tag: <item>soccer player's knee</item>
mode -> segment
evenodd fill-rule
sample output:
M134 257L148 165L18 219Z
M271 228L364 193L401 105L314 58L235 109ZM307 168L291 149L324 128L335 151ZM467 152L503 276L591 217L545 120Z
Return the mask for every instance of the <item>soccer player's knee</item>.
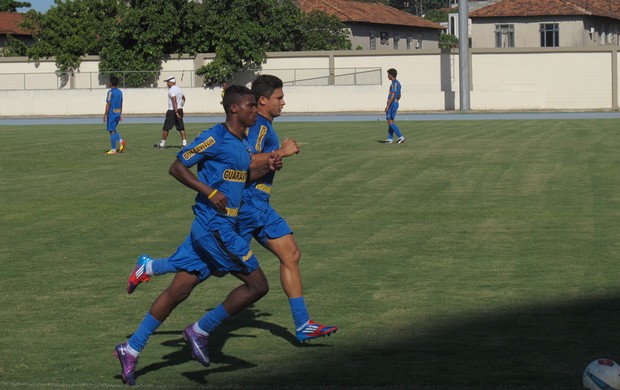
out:
M168 289L167 291L172 301L178 304L182 302L189 297L192 291L192 288L187 287L184 287L180 288Z
M286 265L298 266L301 256L301 252L298 246L295 246L294 250L290 251L280 258L281 262L285 264Z
M294 250L291 254L290 257L290 263L296 266L299 264L301 256L301 250L296 246Z
M251 290L254 297L257 300L261 298L266 295L269 291L269 287L268 282L265 278L263 280L253 285Z

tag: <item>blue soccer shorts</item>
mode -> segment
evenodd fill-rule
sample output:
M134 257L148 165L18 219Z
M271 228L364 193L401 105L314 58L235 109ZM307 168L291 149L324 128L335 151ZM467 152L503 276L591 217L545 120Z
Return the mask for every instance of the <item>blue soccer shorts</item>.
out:
M195 220L192 225L192 230L184 242L168 260L177 271L182 270L198 275L199 279L203 281L213 274L220 276L227 273L236 272L248 274L259 268L258 260L251 250L249 246L232 227L213 230L206 229Z
M248 244L252 237L263 246L267 248L267 239L276 239L293 233L287 222L269 205L263 210L257 208L246 202L241 208L237 219L238 229L241 236Z
M399 103L397 102L393 102L386 113L386 120L395 120L396 114L399 107Z
M109 114L107 118L107 131L111 132L116 130L121 118L121 114Z

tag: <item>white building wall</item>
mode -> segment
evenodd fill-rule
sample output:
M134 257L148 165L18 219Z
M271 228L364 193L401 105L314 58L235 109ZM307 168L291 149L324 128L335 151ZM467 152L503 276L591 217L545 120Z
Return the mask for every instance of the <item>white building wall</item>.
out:
M363 68L379 68L374 74L378 79L376 84L354 85L285 85L286 113L307 113L384 112L389 84L386 74L387 68L396 68L403 88L400 112L459 110L459 68L458 53L435 50L421 50L414 53L396 53L361 51L325 52L315 53L273 53L259 72L275 74L285 81L290 81L292 72L327 75L331 72L336 76L342 69ZM602 110L617 109L620 53L616 47L594 48L585 49L532 50L518 49L471 49L471 82L470 105L472 110ZM72 84L58 89L53 61L36 64L24 60L19 61L0 59L0 117L25 116L61 116L102 115L105 107L105 86L79 87L78 77L97 73L97 61L87 58ZM187 98L186 114L221 114L221 88L203 88L193 75L195 69L211 59L206 56L168 60L163 65L160 80L169 75L175 75ZM166 85L161 80L158 88L124 89L124 115L163 115L167 108ZM11 82L15 79L28 81L25 88L23 82ZM32 84L44 89L34 90Z

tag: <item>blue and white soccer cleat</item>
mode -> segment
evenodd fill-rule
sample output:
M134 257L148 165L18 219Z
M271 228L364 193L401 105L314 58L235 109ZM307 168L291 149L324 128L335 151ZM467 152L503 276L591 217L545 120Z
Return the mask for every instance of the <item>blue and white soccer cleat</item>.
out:
M140 283L144 282L148 282L150 279L150 275L147 274L146 269L147 264L153 260L150 256L142 254L144 255L140 255L137 261L136 266L129 279L127 285L127 291L130 295L137 287Z
M329 336L334 333L338 330L338 326L327 326L317 323L310 319L307 324L299 330L296 331L296 337L299 342L303 343L311 339L319 338L320 337Z
M185 328L183 334L184 338L190 346L192 351L192 355L204 366L207 367L210 365L210 361L207 350L208 344L208 337L197 333L193 329L193 323Z
M135 386L135 371L138 360L138 358L130 354L127 350L128 343L124 343L116 346L114 352L115 356L119 361L121 365L121 376L123 380L127 385L131 386Z

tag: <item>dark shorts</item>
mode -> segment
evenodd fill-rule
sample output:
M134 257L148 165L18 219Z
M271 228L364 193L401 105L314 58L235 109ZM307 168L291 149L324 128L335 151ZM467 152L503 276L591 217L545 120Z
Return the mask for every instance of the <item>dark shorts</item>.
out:
M169 131L174 125L178 131L184 130L183 113L183 109L178 109L178 112L181 118L176 117L174 110L167 110L165 120L163 127L163 131Z

